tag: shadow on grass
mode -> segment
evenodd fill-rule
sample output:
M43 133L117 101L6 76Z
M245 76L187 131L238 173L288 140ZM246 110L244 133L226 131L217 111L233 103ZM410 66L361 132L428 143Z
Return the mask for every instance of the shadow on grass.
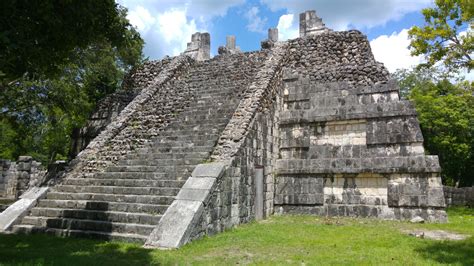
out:
M469 265L474 265L474 238L472 237L462 241L431 241L424 246L415 250L417 252L421 254L424 258L436 261L436 262L446 264Z
M0 265L100 265L148 265L153 264L151 254L152 250L142 249L140 244L135 244L112 242L108 242L96 240L76 238L62 238L39 234L37 235L0 235Z

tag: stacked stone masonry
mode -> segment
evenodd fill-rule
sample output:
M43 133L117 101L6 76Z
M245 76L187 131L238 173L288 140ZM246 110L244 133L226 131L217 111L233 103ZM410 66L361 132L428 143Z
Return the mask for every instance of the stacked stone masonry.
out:
M447 207L448 206L465 206L474 207L474 187L464 187L458 188L454 187L444 186L443 191L444 189L444 194Z
M15 200L27 190L32 187L39 186L45 176L46 172L42 165L29 156L20 156L18 160L14 162L7 160L0 160L0 198Z
M147 61L142 66L132 69L130 73L128 73L123 82L122 89L114 93L109 95L99 102L95 109L94 113L90 117L88 121L84 127L74 130L73 135L73 141L70 153L70 157L73 158L81 151L86 148L88 144L116 118L120 113L141 91L141 89L152 85L155 77L171 62L171 58L166 58L159 61Z
M299 38L278 43L277 31L271 30L269 40L262 42L262 51L247 53L234 52L235 39L231 38L218 57L207 59L210 36L204 33L194 34L184 55L149 63L134 72L125 83L130 97L110 96L112 109L100 107L89 124L90 136L97 135L78 155L63 178L13 230L17 232L41 231L61 235L84 235L144 242L151 246L169 243L163 247L176 247L203 236L215 234L233 226L276 213L308 213L329 216L374 217L386 219L410 219L418 215L428 221L446 221L445 202L437 157L425 155L422 136L414 107L410 103L399 99L399 89L383 65L375 61L367 38L358 31L335 32L327 29L314 12L301 14L303 35ZM200 177L199 169L214 168L208 162L217 163L222 172Z
M222 131L227 124L258 69L263 61L266 53L244 53L240 54L222 56L203 62L193 62L155 89L155 94L150 96L147 101L137 106L133 115L123 122L120 130L105 141L99 148L90 145L78 157L86 163L76 163L60 184L52 188L47 195L14 230L19 232L40 231L61 235L87 235L143 242L152 231L187 179L196 165L208 159ZM84 160L83 156L94 155L94 160ZM109 132L107 127L99 136L99 139ZM119 118L127 115L127 109L123 110ZM152 90L155 82L151 86L142 90Z

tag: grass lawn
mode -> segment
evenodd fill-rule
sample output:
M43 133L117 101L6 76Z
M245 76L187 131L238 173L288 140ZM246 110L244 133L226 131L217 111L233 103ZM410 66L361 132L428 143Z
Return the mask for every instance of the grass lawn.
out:
M196 241L178 250L167 251L142 249L139 245L116 242L107 242L84 239L60 238L43 235L26 236L22 235L0 235L0 265L151 265L180 265L184 264L203 265L249 264L270 265L280 264L309 265L319 264L330 265L351 264L376 265L384 264L397 265L432 265L437 264L474 265L474 209L460 208L448 209L449 224L412 224L404 222L383 221L364 219L336 218L331 219L311 216L275 216L264 221L247 224L221 234ZM472 237L462 241L439 241L417 238L403 234L402 229L439 229L466 234Z

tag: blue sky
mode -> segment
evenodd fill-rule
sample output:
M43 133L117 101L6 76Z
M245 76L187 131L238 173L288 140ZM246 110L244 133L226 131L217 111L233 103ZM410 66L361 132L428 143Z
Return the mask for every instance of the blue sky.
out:
M192 34L198 31L211 33L211 54L216 54L218 46L225 45L225 35L235 35L237 44L244 51L260 50L260 41L266 39L268 27L278 27L280 40L284 40L298 37L298 23L299 13L312 9L320 16L328 27L334 30L358 29L368 36L374 54L377 60L384 63L391 72L399 68L407 68L422 61L422 57L413 57L409 55L407 30L414 25L423 25L422 9L433 5L433 0L158 0L118 0L118 3L129 9L128 19L140 32L146 43L144 51L145 55L151 59L160 59L166 55L177 55L183 51Z

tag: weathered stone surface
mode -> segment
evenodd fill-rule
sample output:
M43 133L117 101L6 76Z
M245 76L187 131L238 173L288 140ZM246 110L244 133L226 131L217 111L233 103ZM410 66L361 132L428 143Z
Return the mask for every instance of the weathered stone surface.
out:
M410 220L411 223L424 223L424 219L418 216L416 216L411 219Z
M446 222L445 204L438 157L424 155L423 140L415 110L409 102L400 100L397 85L383 65L375 61L367 37L358 31L334 32L326 28L314 11L301 14L301 38L277 43L276 31L269 31L269 39L263 42L261 51L235 54L235 39L231 37L215 58L209 58L210 35L195 33L184 55L145 65L131 74L124 86L131 94L109 98L112 108L96 111L89 127L97 135L77 157L64 177L14 230L21 232L45 229L61 235L87 235L143 241L148 238L147 245L174 248L205 235L211 235L256 218L277 213L305 213L332 216L368 217L405 220L419 217L428 222ZM20 168L28 169L29 163L22 163Z
M192 176L195 177L204 177L219 178L223 173L224 167L226 167L226 163L211 163L207 164L201 164L196 167L193 171Z
M188 56L198 61L210 60L210 34L208 33L203 33L197 32L193 34L191 38L191 42L187 43L187 48L184 52L183 54Z
M474 207L474 187L464 187L458 188L446 186L443 187L443 188L445 200L447 206L467 206Z
M413 236L419 238L423 238L436 240L440 240L459 241L464 240L470 237L469 235L465 235L441 230L423 230L417 229L419 230L407 230L401 231L411 236Z
M33 188L29 190L20 197L20 199L8 207L7 209L0 213L0 232L4 232L8 230L15 224L21 221L22 218L27 214L29 210L35 206L38 200L45 196L49 188L47 187L43 187L41 188Z
M312 35L321 34L330 30L325 27L325 25L322 21L322 19L317 16L315 11L311 10L300 14L300 20L299 24L300 30L300 37L303 37L308 35Z
M175 200L167 210L165 213L158 226L150 235L144 247L174 248L177 248L187 243L190 235L196 222L202 212L203 203L199 201Z

